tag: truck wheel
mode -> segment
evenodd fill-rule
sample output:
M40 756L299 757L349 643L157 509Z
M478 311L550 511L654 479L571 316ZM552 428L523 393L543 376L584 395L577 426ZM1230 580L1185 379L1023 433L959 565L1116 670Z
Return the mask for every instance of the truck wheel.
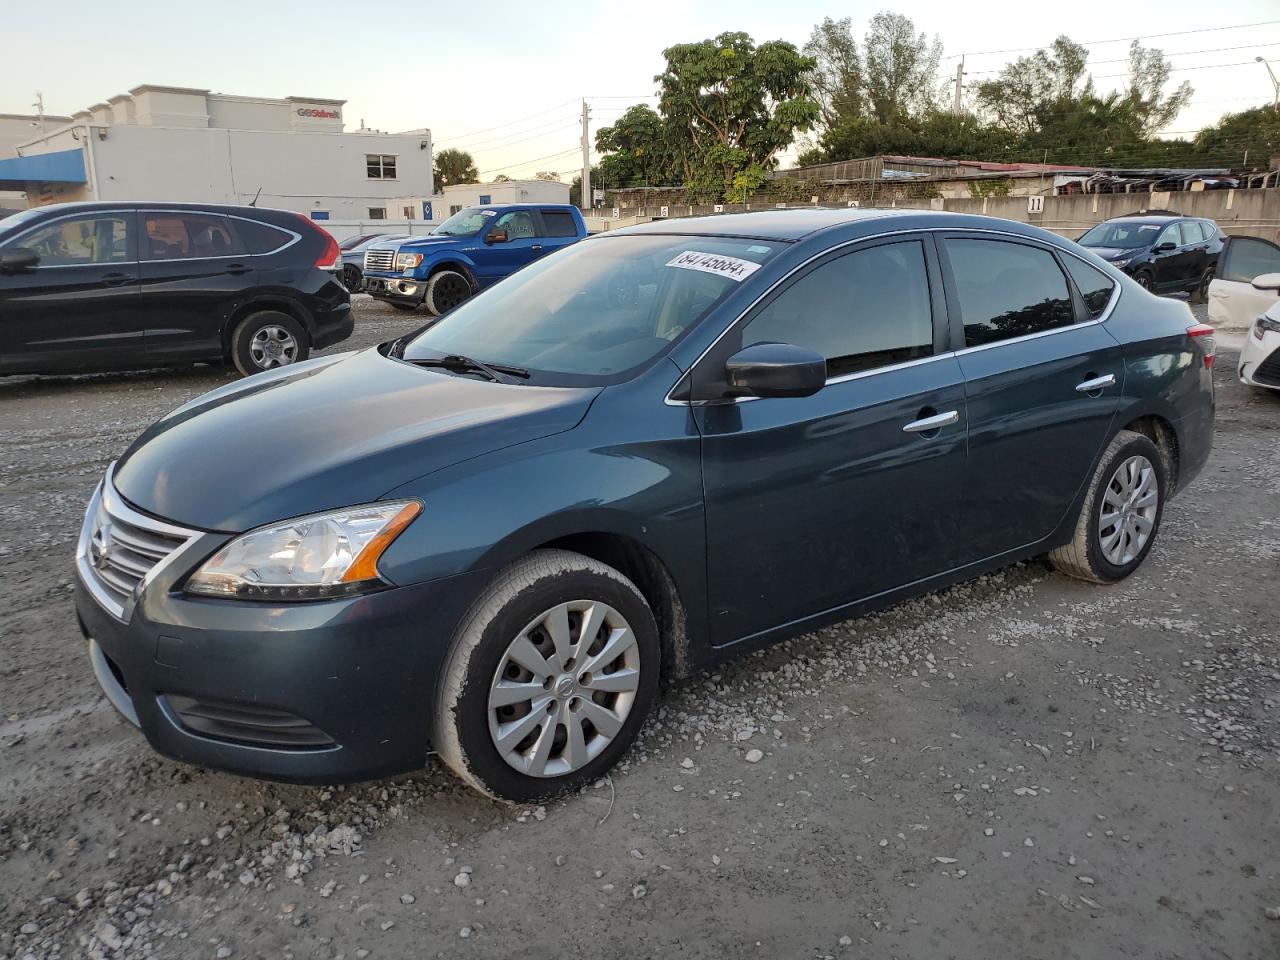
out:
M309 354L310 344L307 333L298 321L288 314L275 310L263 310L248 315L237 327L232 339L232 357L235 367L244 376L306 360Z
M441 270L429 278L425 292L424 303L432 314L439 316L457 306L471 295L471 286L464 274L451 270Z
M1157 536L1167 493L1168 476L1164 458L1150 438L1136 432L1124 430L1119 432L1106 449L1090 482L1090 489L1080 512L1072 542L1053 550L1049 556L1051 563L1060 571L1074 577L1099 583L1113 583L1125 578L1141 565Z
M538 550L506 567L478 599L455 637L444 668L433 736L442 760L467 783L490 796L518 803L544 799L584 785L602 776L630 747L658 695L660 645L654 615L638 589L618 571L586 556L563 550Z

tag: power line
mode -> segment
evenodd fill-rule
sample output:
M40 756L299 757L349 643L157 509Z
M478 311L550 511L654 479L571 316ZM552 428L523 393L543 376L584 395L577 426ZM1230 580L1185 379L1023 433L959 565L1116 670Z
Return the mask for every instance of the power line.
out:
M1190 35L1239 29L1245 29L1280 24L1280 19L1253 23L1205 28L1139 36L1078 42L1082 46L1093 46L1121 42L1142 41L1167 37ZM972 51L947 56L942 59L951 59L957 57L991 55L1026 52L1043 49L1047 44L1039 47L1013 48L1000 50Z
M463 134L449 137L439 137L440 140L461 140L482 133L518 124L553 111L578 102L578 98L572 99L527 116Z
M468 151L478 149L492 149L546 136L552 135L560 130L567 129L567 125L576 125L576 120L569 118L557 118L559 119L522 131L515 131L472 143L465 143L458 145L456 141L448 141Z
M487 169L489 170L480 171L480 175L498 172L516 167L524 166L562 157L573 153L577 153L580 148L576 146L567 150L557 153L527 160L508 164L503 166Z
M1209 69L1216 69L1243 66L1253 66L1257 61L1242 61L1232 63L1197 65L1182 67L1170 67L1170 73ZM1002 68L998 69L979 71L966 71L966 75L983 75L998 74L1004 72ZM1091 79L1099 80L1129 77L1128 73L1095 76ZM1126 62L1124 61L1110 61L1114 62Z
M1173 52L1162 52L1164 56L1169 58L1202 54L1226 52L1232 52L1241 50L1280 46L1280 42L1269 42L1239 46L1214 48L1200 50ZM1129 57L1109 60L1095 61L1093 65L1103 65L1129 62Z

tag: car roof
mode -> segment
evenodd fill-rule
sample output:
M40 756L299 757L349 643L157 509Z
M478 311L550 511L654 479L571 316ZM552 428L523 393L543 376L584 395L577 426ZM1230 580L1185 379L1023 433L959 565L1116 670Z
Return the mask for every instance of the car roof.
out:
M55 215L85 211L130 209L149 210L171 210L233 214L244 216L263 213L286 214L305 217L306 214L269 207L212 203L122 200L120 201L81 201L53 204L32 209Z
M873 208L798 208L794 209L752 211L740 213L711 215L655 221L608 232L612 234L647 234L706 235L787 241L796 240L823 229L850 223L922 213L915 209Z
M1205 219L1191 215L1171 214L1139 214L1124 215L1110 218L1102 222L1107 223L1138 221L1154 224L1165 224L1181 220Z

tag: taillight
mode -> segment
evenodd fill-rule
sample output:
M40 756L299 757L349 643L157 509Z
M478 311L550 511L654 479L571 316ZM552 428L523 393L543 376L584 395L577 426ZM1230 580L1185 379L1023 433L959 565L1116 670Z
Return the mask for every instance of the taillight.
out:
M339 269L341 262L341 251L336 240L329 232L318 226L308 217L301 214L295 214L308 228L321 236L325 245L313 264L316 268L324 270L335 271Z
M1187 327L1186 334L1199 349L1203 358L1205 368L1212 368L1214 359L1216 346L1214 337L1215 328L1207 324L1197 323Z

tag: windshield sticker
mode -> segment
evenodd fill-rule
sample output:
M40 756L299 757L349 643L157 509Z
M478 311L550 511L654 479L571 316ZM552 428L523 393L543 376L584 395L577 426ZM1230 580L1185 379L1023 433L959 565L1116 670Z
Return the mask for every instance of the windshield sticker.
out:
M747 260L725 255L690 250L682 252L668 262L666 266L705 272L725 277L738 283L759 268L760 264Z
M767 246L757 245L752 245L747 248L747 253L760 254L767 254L771 248Z
M496 211L490 210L482 210L480 212L481 216L486 217L491 217L496 216Z

